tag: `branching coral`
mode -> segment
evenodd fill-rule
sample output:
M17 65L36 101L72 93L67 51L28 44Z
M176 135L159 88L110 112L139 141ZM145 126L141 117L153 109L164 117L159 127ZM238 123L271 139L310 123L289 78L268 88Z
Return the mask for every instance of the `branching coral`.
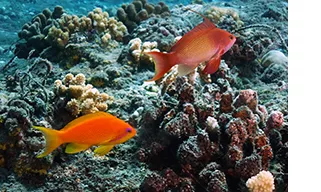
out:
M246 185L249 189L252 192L271 192L275 189L274 182L274 178L272 174L268 171L262 171L256 175L252 177L247 180Z
M142 43L141 39L137 38L130 40L129 44L129 48L128 52L130 53L124 52L124 54L128 53L127 54L126 58L130 61L127 62L131 64L133 63L135 68L136 67L143 68L141 67L153 69L154 68L154 64L152 58L146 54L143 53L151 51L158 51L159 53L159 49L157 49L157 42L146 42Z
M104 47L110 46L115 47L118 40L120 43L127 34L127 29L125 25L114 18L109 16L107 12L103 12L101 8L97 8L90 12L89 12L88 16L83 16L79 18L77 15L67 15L61 6L56 6L53 13L49 9L45 9L42 13L38 14L31 22L24 25L18 34L19 38L27 40L25 43L18 43L16 46L15 54L19 57L27 58L31 50L35 49L36 51L33 56L37 56L44 50L50 46L50 45L55 48L62 49L69 43L73 35L84 36L87 41L91 41L94 40L99 42Z
M67 110L70 111L73 116L77 116L92 113L99 111L106 111L108 107L107 102L112 102L114 97L111 97L105 93L101 93L95 88L90 84L85 84L86 79L83 74L78 74L75 76L69 73L64 77L63 81L59 80L55 80L54 87L56 95L68 97L70 100L67 102L66 107Z
M84 16L80 17L73 15L65 15L57 20L58 24L58 27L54 27L50 28L49 32L46 38L49 42L62 48L66 45L71 34L78 32L87 32L91 30L96 30L100 38L102 44L107 45L111 39L117 40L118 41L122 41L122 39L127 33L127 28L123 23L118 21L113 18L110 18L108 12L103 12L101 8L95 8L93 11L89 12L88 17Z

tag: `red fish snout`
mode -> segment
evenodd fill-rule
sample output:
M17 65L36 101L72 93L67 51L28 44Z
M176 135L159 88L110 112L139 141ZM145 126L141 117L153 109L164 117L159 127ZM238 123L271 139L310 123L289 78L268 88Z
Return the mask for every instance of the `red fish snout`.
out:
M233 46L236 40L236 37L233 35L231 34L228 36L229 40L226 47L225 46L224 53L225 53Z

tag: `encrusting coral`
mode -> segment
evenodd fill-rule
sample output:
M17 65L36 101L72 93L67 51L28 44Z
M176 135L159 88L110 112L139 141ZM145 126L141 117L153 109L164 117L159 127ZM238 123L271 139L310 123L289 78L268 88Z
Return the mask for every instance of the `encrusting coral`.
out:
M92 113L99 111L106 111L108 107L107 102L112 102L114 98L105 93L101 93L95 88L90 84L85 84L86 79L83 74L78 74L75 76L70 73L64 77L63 81L57 79L54 83L55 95L67 97L70 99L66 104L66 108L73 116L77 116Z
M278 64L280 65L287 66L288 62L288 58L281 51L275 50L271 50L264 55L263 56L261 60L261 64L263 67L267 67L274 64Z
M13 75L14 76L15 84L7 84L7 86L13 86L11 89L16 91L10 93L10 100L6 101L2 98L0 99L2 103L0 106L0 133L1 137L0 142L0 167L9 171L13 171L17 176L23 180L27 180L31 182L37 177L45 175L52 162L51 160L44 161L34 158L34 151L41 147L39 140L35 139L35 134L31 128L32 122L40 120L45 121L46 117L52 112L50 107L48 105L52 92L44 87L41 83L47 76L42 73L46 70L49 75L51 69L45 67L44 65L51 66L51 63L45 60L39 59L35 61L33 66L26 72L20 71ZM37 69L42 68L41 71Z

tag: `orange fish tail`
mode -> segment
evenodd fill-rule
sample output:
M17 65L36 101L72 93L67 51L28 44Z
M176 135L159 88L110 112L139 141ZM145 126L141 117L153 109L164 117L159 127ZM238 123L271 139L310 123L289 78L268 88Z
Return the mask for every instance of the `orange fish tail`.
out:
M38 126L34 126L32 127L40 131L44 134L46 140L46 144L45 151L37 156L37 158L41 158L46 156L52 152L54 150L60 145L63 143L63 142L60 135L62 134L57 130L47 128Z
M150 80L147 81L155 81L164 76L164 74L168 72L176 63L176 58L174 53L170 53L154 52L147 52L146 54L150 56L154 59L155 63L155 73L154 77Z

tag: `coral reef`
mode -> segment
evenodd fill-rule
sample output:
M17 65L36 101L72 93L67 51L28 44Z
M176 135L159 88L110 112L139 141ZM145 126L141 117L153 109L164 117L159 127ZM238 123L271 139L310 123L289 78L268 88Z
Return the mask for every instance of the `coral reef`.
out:
M1 159L0 163L1 167L15 172L22 180L31 182L40 183L46 173L52 162L52 159L42 160L35 158L34 152L42 147L40 142L31 129L32 121L41 119L51 113L52 109L48 105L50 97L50 91L48 90L39 82L46 77L36 76L36 65L44 61L39 61L34 63L34 67L31 68L29 72L21 72L15 75L16 84L10 84L17 87L12 89L19 89L19 93L12 96L10 100L0 106L0 131L1 139L0 144L1 148L0 155Z
M126 62L130 65L136 70L141 71L147 69L151 70L151 71L155 69L154 64L155 66L153 59L148 55L144 53L152 51L161 52L158 48L158 44L156 41L150 42L148 41L144 42L139 38L133 38L135 39L131 39L126 47L122 52L118 59L118 62L124 63ZM177 42L181 37L182 36L179 36L175 38L173 43Z
M216 191L227 192L228 190L227 182L225 176L225 174L220 170L221 166L218 164L214 162L210 163L199 173L200 182L201 181L206 186L207 184L206 190L209 191Z
M164 2L160 2L156 5L147 2L147 0L134 0L132 3L128 4L123 4L117 11L117 15L118 19L124 23L130 32L132 32L140 23L140 22L149 18L158 15L162 17L169 16L170 12L169 8Z
M78 74L75 76L70 73L64 77L63 81L57 79L54 83L54 89L55 94L59 97L66 97L68 101L66 105L66 109L72 114L70 115L77 117L77 116L92 113L99 111L106 111L108 107L107 102L111 103L114 99L105 93L101 93L95 88L90 84L85 84L86 80L85 76L82 74Z
M262 57L261 65L264 67L269 67L269 66L274 64L278 64L282 65L287 66L288 62L288 58L281 52L277 50L272 50L268 52Z
M204 15L208 18L214 23L221 28L227 29L228 31L232 31L243 26L244 23L241 20L238 13L235 9L229 7L225 7L211 6L210 8L206 9Z
M142 57L140 56L143 55L144 52L155 51L160 51L157 48L157 42L144 42L142 45L142 41L138 38L136 38L131 40L130 39L129 44L132 58L133 57L136 63L142 60L150 60Z
M57 5L52 13L49 9L44 9L42 12L37 15L29 22L23 25L22 29L18 34L18 35L20 39L25 39L27 43L20 43L16 45L17 49L15 53L18 57L27 58L28 54L32 49L36 49L38 53L39 52L40 52L44 49L49 46L48 42L45 39L49 32L52 27L54 27L55 23L55 19L59 18L63 15L64 11L62 7ZM66 35L62 32L58 35L61 35L60 41L65 41ZM29 51L20 50L24 48L28 50Z
M20 39L25 39L26 43L17 43L15 53L18 57L27 58L29 53L33 48L37 51L32 55L36 56L42 53L42 51L49 47L50 45L54 48L59 49L64 49L74 35L79 36L84 36L87 41L91 41L97 39L96 34L102 46L106 47L110 46L115 46L115 41L121 42L127 34L127 29L125 25L114 18L109 16L107 12L103 12L101 8L95 8L93 11L89 12L87 17L83 16L79 18L77 15L68 15L61 6L56 6L52 14L49 9L45 9L42 13L38 14L32 21L32 23L28 23L23 26L21 31L18 34Z
M168 88L162 92L164 100L159 104L159 108L153 108L146 112L141 121L143 122L140 135L141 138L151 137L152 144L145 140L141 142L142 147L137 155L141 162L146 162L152 169L161 170L172 167L174 162L180 169L174 172L180 177L187 175L197 181L195 188L205 188L210 191L223 191L236 190L237 186L245 186L245 181L263 170L268 170L275 155L280 152L274 150L269 139L269 133L264 129L281 129L283 120L280 113L273 112L268 115L265 107L259 104L257 92L250 89L238 91L234 91L228 83L230 77L226 74L221 73L221 77L213 78L211 83L206 84L202 90L197 89L201 80L192 80L185 77L174 77L170 81L162 80L159 84ZM165 190L174 190L178 187L168 187L163 179ZM153 135L147 131L147 127L155 127ZM213 177L208 176L207 169L214 171Z
M137 69L143 69L145 68L153 70L154 69L154 65L153 61L148 55L144 54L144 52L155 51L159 51L157 42L142 42L140 38L135 38L130 40L127 46L122 52L119 58L118 59L119 62L126 62L130 65Z
M183 19L179 18L171 17L162 18L152 17L140 23L140 25L132 32L131 36L136 38L140 38L142 42L147 42L145 41L153 42L157 42L159 51L169 51L172 46L175 42L175 38L179 36L183 36L186 33L191 29L192 29L192 26L189 26L187 21Z
M280 81L288 79L287 78L287 69L288 59L282 52L275 50L271 50L264 55L261 60L261 64L265 69L261 77L261 80L266 83L280 82Z
M40 1L35 4L24 2L15 7L6 0L0 9L0 28L11 21L13 26L26 23L19 33L20 40L14 44L3 36L0 47L0 77L3 82L0 88L0 191L7 191L155 191L273 191L288 191L288 116L287 93L287 9L282 1L217 1L207 4L208 1L193 1L200 4L181 5L177 2L168 1L154 5L144 0L136 0L125 5L114 4L117 1L103 2L99 0L91 3L77 1L57 7L52 11L46 9L32 18L33 14L42 9ZM217 72L210 75L203 74L204 63L188 75L179 78L176 66L156 82L143 82L152 75L154 66L143 52L151 50L169 51L175 42L204 19L188 9L204 14L212 19L217 26L236 35L237 42L224 56ZM137 128L137 136L128 142L115 147L113 151L102 157L95 157L90 149L83 153L70 155L64 153L61 147L41 160L35 156L44 146L43 135L31 129L32 124L59 129L78 116L100 110L105 110Z
M61 48L64 48L68 42L69 38L73 33L80 32L87 32L93 30L99 35L101 39L100 39L102 44L108 44L109 39L113 39L118 41L122 41L122 38L127 34L127 29L122 23L118 21L113 18L110 18L107 12L103 12L101 8L97 8L90 12L89 12L87 17L82 15L81 19L74 15L65 15L57 20L58 24L58 28L54 27L51 27L48 34L46 38L53 46L57 46Z

